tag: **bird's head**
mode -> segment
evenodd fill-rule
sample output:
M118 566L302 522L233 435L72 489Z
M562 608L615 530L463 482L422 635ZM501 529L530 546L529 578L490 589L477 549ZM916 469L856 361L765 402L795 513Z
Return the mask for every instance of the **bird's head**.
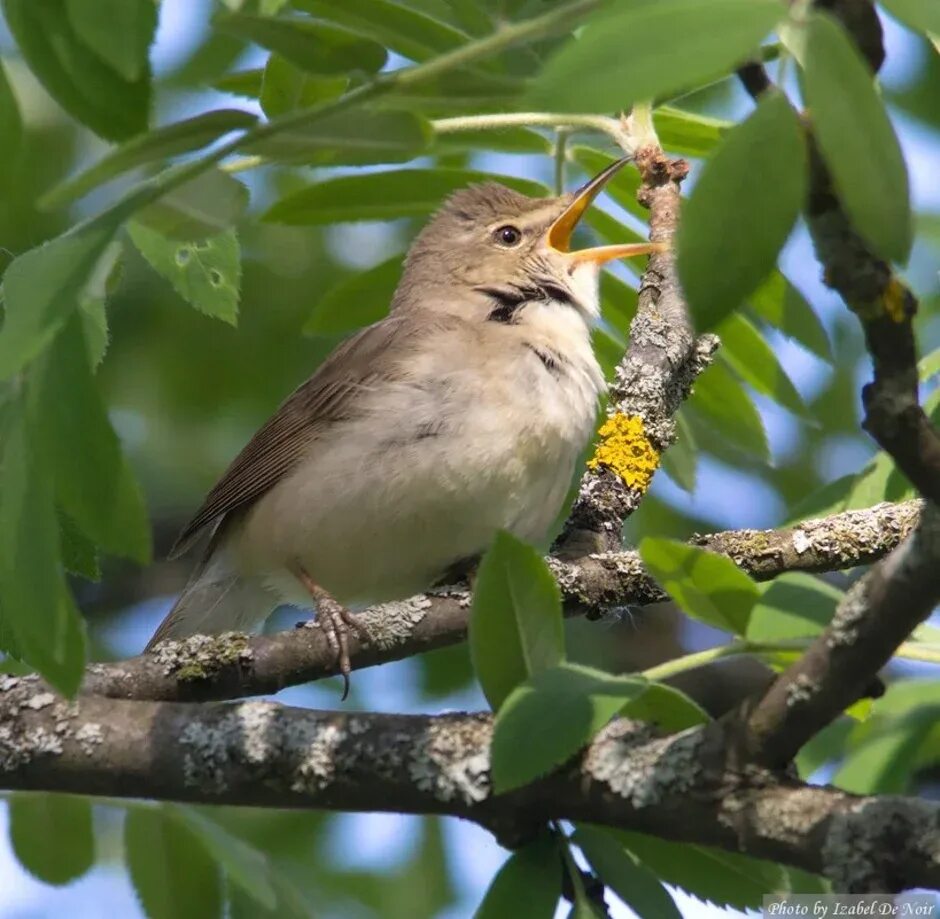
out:
M492 182L469 187L453 194L420 233L409 251L394 307L414 305L464 312L473 308L512 311L534 300L552 300L577 309L587 320L598 314L598 280L601 267L610 260L660 251L660 243L611 245L571 251L570 244L574 229L596 196L627 159L614 163L575 192L551 198L533 198Z

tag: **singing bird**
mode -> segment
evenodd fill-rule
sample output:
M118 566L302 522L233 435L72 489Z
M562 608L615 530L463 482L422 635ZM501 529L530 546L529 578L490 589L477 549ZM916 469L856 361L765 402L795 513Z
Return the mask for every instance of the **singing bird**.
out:
M348 686L348 629L357 627L348 607L405 598L428 588L456 565L479 557L500 528L533 543L542 540L561 509L578 458L589 439L605 382L589 341L592 323L599 315L598 274L608 260L659 251L659 244L609 245L570 252L570 237L582 214L626 159L614 163L575 192L552 198L532 198L491 182L454 192L417 237L408 253L388 317L346 339L286 400L235 459L176 542L171 558L184 552L208 529L208 547L183 592L147 646L195 634L251 629L282 604L315 608Z

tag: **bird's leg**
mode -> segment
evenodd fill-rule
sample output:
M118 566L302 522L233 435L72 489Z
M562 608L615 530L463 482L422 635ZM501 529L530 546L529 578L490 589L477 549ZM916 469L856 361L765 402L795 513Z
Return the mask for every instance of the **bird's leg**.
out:
M361 640L368 642L370 638L368 631L362 623L356 621L356 617L347 609L332 597L330 593L315 582L299 563L294 569L294 574L309 593L317 608L317 621L323 629L330 647L335 654L344 683L342 702L348 697L351 667L348 645L348 634L350 627L357 633Z

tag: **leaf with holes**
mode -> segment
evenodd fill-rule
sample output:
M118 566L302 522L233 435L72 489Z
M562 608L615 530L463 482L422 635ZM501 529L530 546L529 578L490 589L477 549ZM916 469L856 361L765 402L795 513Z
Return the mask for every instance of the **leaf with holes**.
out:
M170 282L176 290L188 303L207 315L221 319L235 326L237 322L241 265L238 239L233 229L197 242L181 242L170 239L144 225L134 222L128 226L129 235L137 248L153 268Z

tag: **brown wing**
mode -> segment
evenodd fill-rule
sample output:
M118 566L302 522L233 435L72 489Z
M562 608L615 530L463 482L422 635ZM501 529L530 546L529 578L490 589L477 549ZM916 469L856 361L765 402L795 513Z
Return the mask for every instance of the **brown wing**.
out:
M177 557L190 547L204 527L258 499L292 469L304 455L312 440L333 422L354 416L356 401L353 397L357 391L382 379L389 379L396 362L389 359L400 356L401 345L412 339L418 328L409 316L388 318L362 330L340 345L307 381L294 391L246 445L208 495L190 523L184 528L170 552L170 558Z

